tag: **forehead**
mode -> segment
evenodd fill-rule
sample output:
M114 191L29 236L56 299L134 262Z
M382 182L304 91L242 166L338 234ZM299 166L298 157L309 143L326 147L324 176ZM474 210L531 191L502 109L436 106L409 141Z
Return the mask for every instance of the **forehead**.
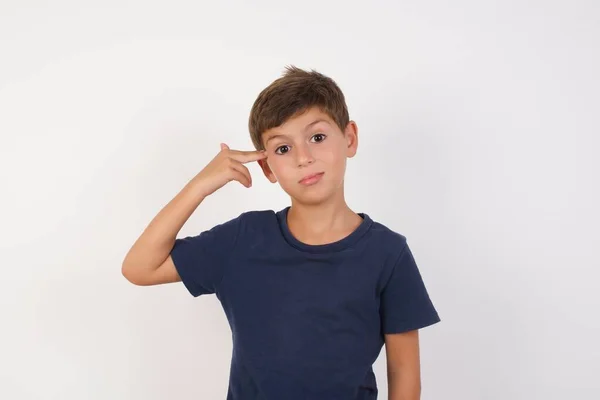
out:
M304 132L305 129L313 125L329 124L332 127L337 126L330 116L319 109L314 107L303 113L290 118L283 124L277 127L271 128L263 133L263 138L267 138L276 135L291 135Z

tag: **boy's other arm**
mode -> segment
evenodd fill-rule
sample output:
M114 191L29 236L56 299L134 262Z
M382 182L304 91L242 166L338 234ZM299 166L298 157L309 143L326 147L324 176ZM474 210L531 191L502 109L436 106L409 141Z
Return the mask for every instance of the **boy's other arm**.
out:
M222 143L221 150L209 164L197 175L156 215L130 249L124 259L122 265L122 274L133 284L144 286L175 282L181 280L170 255L178 233L194 211L199 206L206 196L210 195L230 181L235 180L247 187L251 187L251 178L249 170L242 164L266 158L264 152L231 150Z
M419 349L419 330L413 330L405 333L385 334L385 341L387 364L388 394L388 400L419 400L421 393L420 360Z

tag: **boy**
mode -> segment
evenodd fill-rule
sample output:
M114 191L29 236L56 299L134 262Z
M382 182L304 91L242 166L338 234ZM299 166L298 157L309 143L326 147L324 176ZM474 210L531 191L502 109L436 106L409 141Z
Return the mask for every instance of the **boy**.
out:
M418 329L437 323L440 319L429 297L405 237L372 220L367 214L353 212L344 201L344 179L346 160L356 154L358 142L357 124L349 118L344 96L333 80L317 72L288 67L286 72L260 93L250 112L249 129L256 151L236 151L221 143L221 151L153 219L125 257L121 271L128 280L137 285L151 285L181 281L193 296L215 293L222 305L232 330L233 348L227 400L377 400L378 390L372 366L385 342L389 400L416 400L420 398L420 370ZM176 239L176 235L203 199L234 179L249 188L253 182L245 163L257 161L267 179L280 185L291 198L291 205L280 211L253 211L244 213L196 236Z

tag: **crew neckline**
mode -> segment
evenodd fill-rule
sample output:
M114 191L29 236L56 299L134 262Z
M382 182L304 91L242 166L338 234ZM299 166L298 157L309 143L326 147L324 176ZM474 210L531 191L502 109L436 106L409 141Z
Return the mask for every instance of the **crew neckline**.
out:
M302 251L312 253L324 253L340 251L350 247L366 234L372 225L373 221L366 213L357 213L363 220L359 226L347 236L337 241L331 243L316 245L311 245L300 241L290 232L287 220L288 212L291 206L288 206L276 213L279 224L283 235L288 244Z

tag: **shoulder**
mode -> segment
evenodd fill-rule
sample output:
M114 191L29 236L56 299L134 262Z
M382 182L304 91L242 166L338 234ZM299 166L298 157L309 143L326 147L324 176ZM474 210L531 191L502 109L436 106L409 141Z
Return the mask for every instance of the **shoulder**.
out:
M202 232L200 236L205 236L226 237L235 239L240 236L255 233L272 223L276 216L274 212L270 210L265 210L263 211L249 211L243 212L234 217L215 225L209 230Z
M265 247L273 247L274 243L278 243L278 239L281 233L280 232L277 214L274 210L252 210L241 213L236 219L236 248L238 252L238 256L244 256L246 250L254 250Z
M269 231L271 231L278 226L276 212L272 210L252 210L241 213L237 218L239 227L238 229L241 236L246 236L263 235Z
M237 217L242 225L245 225L249 228L259 228L263 226L271 224L276 219L276 215L275 211L271 210L250 210L242 213Z
M407 246L407 240L406 236L398 231L393 229L381 222L372 219L372 226L370 230L371 241L377 244L380 248L385 250L390 253L390 256L396 255L398 256Z

